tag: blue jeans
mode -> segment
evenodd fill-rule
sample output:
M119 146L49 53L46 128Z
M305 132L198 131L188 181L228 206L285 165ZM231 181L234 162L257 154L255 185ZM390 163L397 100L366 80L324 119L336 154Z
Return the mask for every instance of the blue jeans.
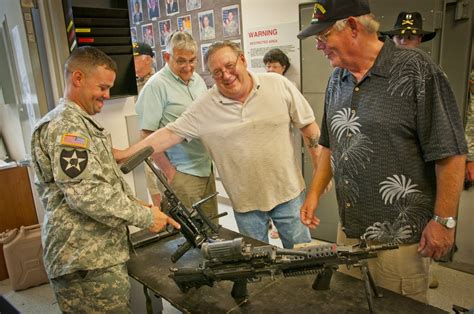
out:
M261 211L257 209L249 212L241 213L234 212L235 219L240 233L258 240L268 243L269 218L271 218L278 231L284 248L291 248L298 243L306 243L311 241L310 233L308 228L300 222L300 209L304 201L305 195L303 191L299 196L287 202L278 205L269 211Z

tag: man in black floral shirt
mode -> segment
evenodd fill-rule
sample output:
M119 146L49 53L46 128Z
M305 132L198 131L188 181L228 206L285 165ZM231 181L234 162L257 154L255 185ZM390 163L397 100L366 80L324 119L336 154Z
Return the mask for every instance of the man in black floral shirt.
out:
M428 285L429 258L440 258L453 246L457 207L462 187L466 154L467 150L462 123L454 95L442 70L422 51L398 47L390 40L379 41L377 35L379 24L371 15L368 0L320 0L315 3L313 18L310 25L297 36L301 39L315 35L318 49L325 54L334 69L327 87L320 143L323 147L316 174L301 210L301 221L314 229L320 222L314 214L321 195L329 181L334 176L341 224L338 241L353 242L362 237L376 243L397 242L401 249L379 254L379 258L369 263L369 268L380 286L425 302Z

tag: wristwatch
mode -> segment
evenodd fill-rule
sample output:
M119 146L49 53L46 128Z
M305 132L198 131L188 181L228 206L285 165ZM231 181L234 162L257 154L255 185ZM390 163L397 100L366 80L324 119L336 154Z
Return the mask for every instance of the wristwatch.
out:
M456 219L453 217L441 217L437 215L433 215L433 220L439 223L449 229L453 229L456 225Z

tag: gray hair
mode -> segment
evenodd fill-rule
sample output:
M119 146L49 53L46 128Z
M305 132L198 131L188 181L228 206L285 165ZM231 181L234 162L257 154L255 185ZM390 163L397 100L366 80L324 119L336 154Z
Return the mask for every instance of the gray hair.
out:
M180 31L174 31L166 40L166 51L171 55L173 55L174 49L178 49L187 51L191 51L195 53L197 52L197 44L193 37L189 33Z
M354 17L364 28L367 33L371 34L376 33L379 29L380 23L378 22L373 14L369 13L369 14L362 15L360 16ZM341 31L345 26L346 21L347 23L347 17L346 19L342 19L337 21L334 25L334 27L337 31Z
M207 65L209 58L217 51L223 48L230 47L234 53L235 52L236 56L242 54L243 54L243 52L239 45L239 44L236 43L231 41L225 40L227 41L219 41L214 43L210 46L209 47L204 57L204 61L206 65Z
M95 47L89 46L83 46L75 49L68 58L65 63L64 68L64 75L67 79L74 71L79 70L88 73L92 70L99 66L103 66L107 69L117 73L118 70L116 62L103 52Z

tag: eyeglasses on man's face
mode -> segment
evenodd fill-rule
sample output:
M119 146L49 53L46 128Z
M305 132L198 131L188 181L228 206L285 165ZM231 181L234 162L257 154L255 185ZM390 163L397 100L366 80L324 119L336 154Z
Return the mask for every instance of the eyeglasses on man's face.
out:
M188 65L193 66L195 66L197 63L197 58L195 57L188 60L182 57L177 57L176 59L172 56L175 62L178 67L184 67Z
M235 70L241 55L240 53L237 57L235 62L230 62L225 65L224 64L224 69L219 69L212 71L212 77L217 80L222 79L224 75L224 72L229 73L233 73Z
M328 39L328 37L330 34L334 29L335 23L334 25L330 27L324 32L320 34L318 34L314 36L316 41L322 43L327 43ZM347 19L345 19L341 22L345 24L347 21Z
M314 37L317 42L326 43L327 43L327 38L329 34L333 31L333 26L324 32L325 33L315 35Z

